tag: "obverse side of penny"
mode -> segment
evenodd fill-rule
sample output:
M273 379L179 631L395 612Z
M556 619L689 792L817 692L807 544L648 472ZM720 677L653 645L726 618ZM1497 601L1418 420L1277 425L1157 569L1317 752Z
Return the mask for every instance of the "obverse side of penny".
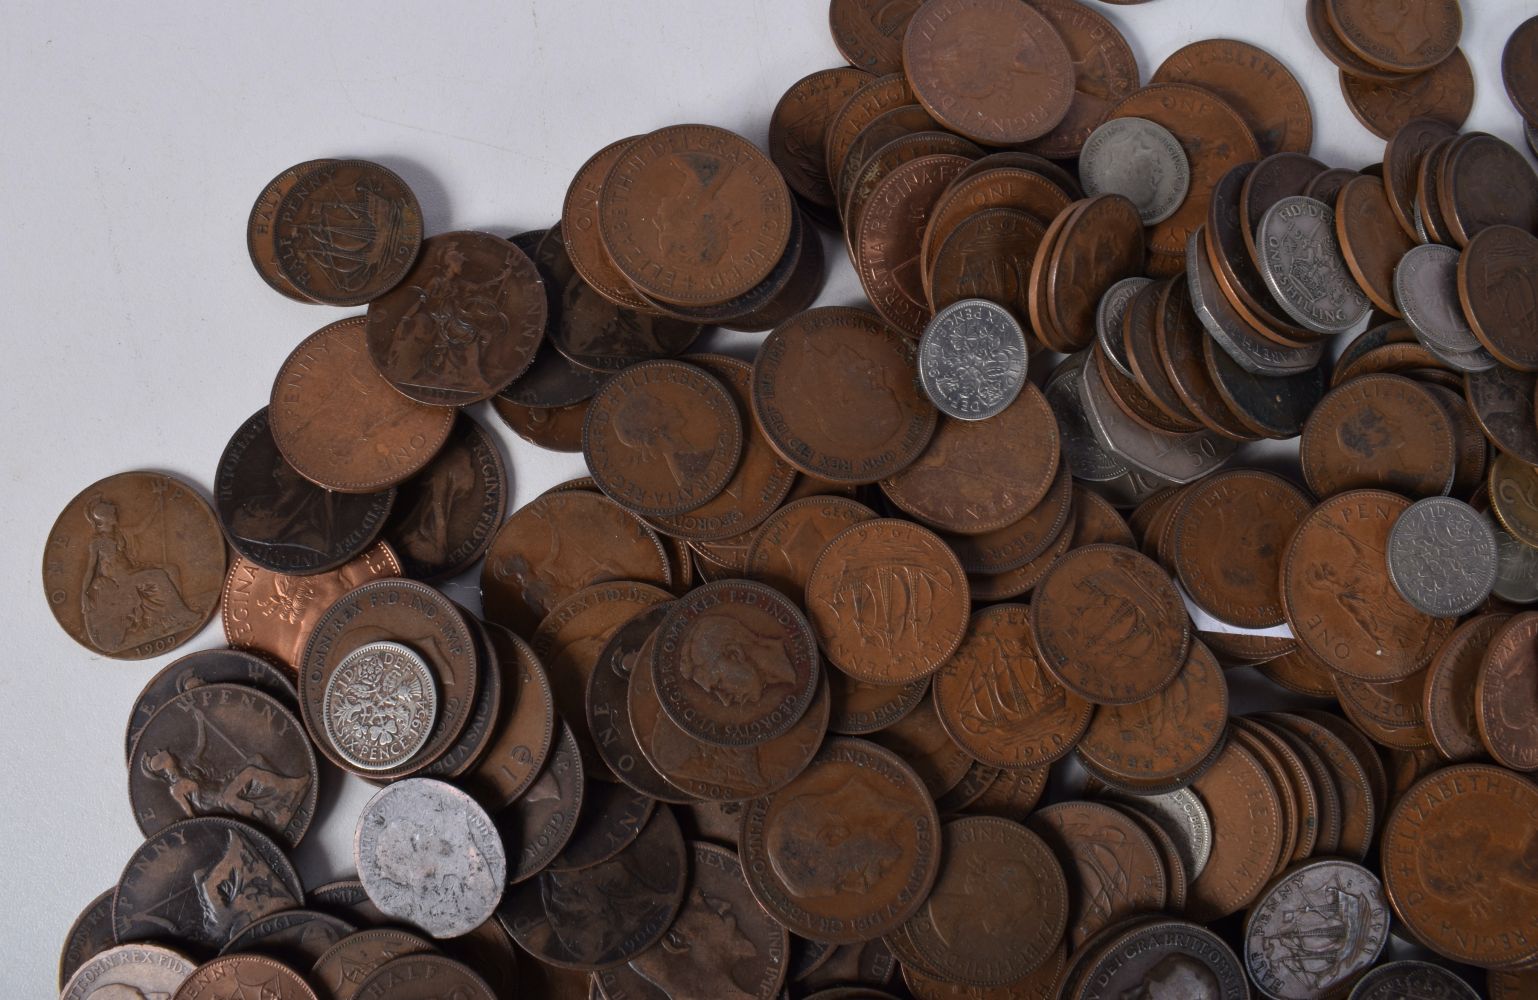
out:
M458 575L481 557L502 523L508 500L506 472L498 444L476 420L461 413L445 446L422 471L401 486L383 534L401 560L406 574L422 581Z
M1427 672L1423 708L1427 729L1438 751L1444 758L1456 762L1476 759L1485 753L1478 725L1480 710L1477 694L1477 685L1484 656L1491 640L1510 619L1510 614L1479 614L1460 625L1440 647Z
M104 891L82 910L66 933L60 956L58 972L58 985L61 993L75 973L84 963L115 945L116 941L112 926L112 902L115 888Z
M561 721L558 733L542 769L524 794L498 812L495 821L505 843L513 846L508 861L508 884L515 884L526 880L545 868L572 837L579 819L585 788L585 777L581 754L569 725Z
M1323 859L1293 870L1267 890L1247 916L1245 927L1245 959L1250 976L1271 997L1306 1000L1347 984L1375 962L1389 937L1389 912L1380 881L1368 870L1346 861ZM1353 915L1355 933L1345 941L1328 949L1313 966L1301 968L1288 960L1290 956L1283 941L1304 915L1333 905L1348 909Z
M1165 59L1151 76L1150 83L1186 83L1205 88L1235 107L1247 120L1264 157L1279 152L1308 153L1312 144L1313 122L1307 94L1285 64L1262 48L1232 39L1211 39L1188 44Z
M833 116L859 88L872 79L868 71L847 67L817 71L792 84L778 102L770 119L768 144L770 156L793 191L813 204L827 208L835 208L836 200L827 168L825 137L827 126Z
M1496 762L1511 769L1525 772L1538 771L1538 652L1534 649L1538 636L1538 613L1524 613L1511 619L1492 637L1480 665L1475 695L1479 733L1485 747Z
M877 0L832 0L829 6L830 27L834 42L840 52L853 66L871 73L896 73L902 70L902 40L909 20L922 0L900 0L896 3L882 3Z
M1277 790L1255 756L1236 742L1228 742L1212 766L1192 786L1210 811L1213 828L1213 847L1207 865L1189 887L1187 913L1194 920L1213 920L1244 908L1255 899L1271 876L1282 845L1281 804Z
M1523 371L1538 371L1538 349L1531 344L1531 305L1526 312L1520 303L1538 301L1538 236L1510 225L1493 225L1480 230L1469 243L1457 265L1457 288L1469 325L1481 344L1504 365Z
M1397 73L1414 73L1426 70L1446 59L1455 49L1463 28L1462 12L1458 0L1431 0L1418 6L1411 31L1396 15L1367 0L1327 0L1326 9L1330 24L1339 34L1342 40L1366 60L1387 71Z
M111 997L116 996L171 997L195 970L196 966L181 954L168 948L147 944L126 944L107 948L85 959L60 986L60 1000L89 1000L94 997Z
M1472 69L1461 49L1456 49L1446 58L1420 74L1391 81L1371 80L1341 72L1340 83L1348 107L1363 126L1379 138L1388 139L1410 120L1423 117L1438 120L1456 129L1462 126L1472 109L1474 90Z
M1335 202L1336 232L1345 262L1355 280L1377 309L1397 315L1399 310L1395 300L1394 274L1400 260L1415 244L1412 236L1404 231L1395 218L1384 181L1364 175L1347 182Z
M1309 416L1299 447L1303 476L1314 494L1325 498L1351 489L1382 488L1415 497L1443 495L1450 486L1455 469L1455 451L1452 428L1444 408L1426 388L1401 375L1373 374L1352 380L1328 393Z
M216 516L199 493L179 479L151 472L125 472L100 480L73 498L60 514L49 532L42 565L43 586L54 618L70 637L95 653L119 659L142 659L169 651L193 636L208 621L218 604L219 585L226 566L225 541Z
M1132 914L1162 910L1166 900L1166 880L1158 851L1148 834L1129 816L1105 804L1071 800L1045 807L1034 814L1029 826L1043 838L1067 874L1067 936L1071 947L1080 948L1097 932Z
M1112 105L1138 88L1140 77L1136 56L1117 26L1089 6L1072 0L1032 0L1030 5L1045 17L1057 31L1068 49L1073 66L1073 96L1067 113L1053 130L1030 143L1031 150L1046 157L1065 158L1077 155L1094 129L1104 121Z
M816 559L828 541L850 525L877 516L868 507L848 498L832 496L810 496L792 502L780 508L757 529L746 557L745 572L748 577L770 585L798 603L804 600L806 583Z

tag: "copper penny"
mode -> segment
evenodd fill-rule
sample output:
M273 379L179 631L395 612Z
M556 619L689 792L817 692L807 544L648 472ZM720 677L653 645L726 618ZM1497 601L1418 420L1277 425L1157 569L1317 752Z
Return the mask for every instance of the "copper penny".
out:
M502 704L499 723L485 753L464 778L461 785L489 810L497 811L513 802L533 783L550 752L554 737L555 715L551 686L544 668L528 644L501 625L487 624L485 628L501 675Z
M745 139L727 130L705 125L675 125L642 137L623 151L602 181L598 202L598 226L604 246L620 273L644 296L683 306L714 305L745 294L769 276L790 243L792 205L787 185L769 158Z
M401 486L383 535L399 556L408 576L425 581L458 575L479 560L503 521L508 497L506 472L498 444L476 420L460 414L449 439L424 470Z
M1143 227L1134 203L1118 194L1107 194L1089 200L1064 227L1053 246L1048 283L1048 308L1053 326L1078 350L1094 340L1096 311L1103 293L1122 278L1142 274L1145 262Z
M1330 24L1349 47L1369 62L1389 72L1410 73L1425 71L1443 61L1455 50L1463 28L1462 12L1458 0L1430 0L1416 5L1415 13L1409 16L1370 0L1327 0L1326 11Z
M60 993L65 993L67 985L78 970L94 957L115 946L116 941L112 928L112 904L115 887L99 895L81 911L66 933L60 956L58 972L58 985Z
M1407 677L1391 681L1369 682L1336 672L1333 677L1337 700L1348 719L1380 745L1402 749L1417 749L1432 745L1425 728L1422 704L1426 672L1422 670Z
M265 186L255 202L248 217L246 234L248 254L257 273L270 287L287 297L299 302L310 303L314 300L298 290L278 267L274 226L278 208L283 198L293 187L304 173L329 161L323 158L304 162L289 168L276 176Z
M1042 242L1044 227L1028 213L1011 208L990 208L976 212L959 223L937 247L928 276L929 304L936 311L965 298L983 298L1004 306L1027 330L1029 318L1027 298L1031 265Z
M897 928L925 903L941 863L941 834L934 804L915 773L892 752L862 740L841 737L828 740L804 772L783 789L750 803L743 812L740 845L745 873L753 894L769 913L795 933L833 943L862 942Z
M1502 54L1502 74L1507 94L1512 104L1530 125L1538 120L1538 18L1529 18L1517 27L1508 38Z
M1209 647L1226 666L1238 664L1256 665L1271 662L1297 649L1296 641L1288 637L1199 630L1197 637Z
M1280 800L1275 786L1253 753L1233 741L1228 743L1212 766L1192 786L1210 812L1213 830L1213 847L1206 866L1189 887L1187 914L1194 920L1210 921L1241 910L1255 899L1272 876L1282 845L1283 833L1280 826Z
M1060 460L1056 474L1046 496L1023 517L1012 523L984 533L967 535L955 534L944 537L968 573L998 574L1019 568L1037 557L1057 538L1067 524L1076 499L1071 472L1066 462Z
M799 604L804 600L806 583L816 559L828 541L850 525L877 516L868 507L849 498L833 496L808 496L785 505L769 517L756 531L745 559L745 575L767 584Z
M1491 1000L1521 1000L1538 990L1538 970L1516 972L1491 970L1488 974L1487 983ZM1438 983L1451 975L1439 967L1422 967L1408 970L1413 974ZM1467 1000L1471 1000L1478 995L1470 990L1465 996Z
M594 154L576 172L567 190L563 204L560 232L570 261L584 281L602 296L617 305L636 310L650 311L650 304L637 293L617 267L603 244L599 227L599 199L606 176L620 157L641 138L632 136L609 144Z
M795 193L815 205L832 209L837 203L827 168L825 137L828 123L857 90L872 79L868 72L852 68L837 68L813 72L790 86L776 106L770 120L768 144L770 157Z
M963 642L933 680L934 702L939 718L952 739L978 761L1000 768L1027 768L1045 766L1069 753L1090 723L1093 705L1063 688L1039 663L1032 639L1029 610L1025 605L999 604L974 613Z
M1185 664L1190 644L1190 622L1173 582L1155 562L1121 546L1098 544L1077 549L1057 561L1035 590L1031 620L1037 650L1046 668L1071 691L1096 704L1128 704L1144 700L1168 686Z
M1076 523L1074 511L1070 509L1068 520L1056 536L1040 554L1016 569L997 574L974 574L967 577L970 596L974 601L985 602L1015 599L1031 591L1065 552L1074 544Z
M835 197L845 225L850 226L855 220L858 205L863 203L880 179L900 162L930 153L952 152L964 155L982 153L974 143L944 131L919 104L905 104L880 113L861 129L850 144L835 184Z
M931 674L956 650L966 631L969 599L966 577L958 560L942 540L923 527L895 519L879 518L850 526L830 541L816 561L806 587L807 615L826 657L853 677L875 683L903 684Z
M1324 396L1305 423L1300 445L1300 459L1304 478L1316 496L1327 497L1352 489L1383 488L1414 497L1443 495L1451 487L1456 457L1451 421L1435 396L1425 387L1408 378L1392 374L1370 374L1340 385Z
M1162 296L1154 327L1154 343L1163 372L1181 401L1204 428L1225 438L1237 441L1249 441L1257 437L1246 414L1237 413L1229 402L1232 392L1226 394L1206 360L1206 346L1211 338L1195 310L1188 282L1176 278L1167 295ZM1288 394L1278 390L1274 395L1281 397Z
M1289 691L1311 697L1331 698L1335 696L1332 673L1326 665L1304 649L1299 648L1283 654L1258 666L1259 672L1274 684Z
M872 73L896 73L902 70L902 39L908 23L923 0L832 0L829 6L829 23L834 42L840 52L851 65Z
M1054 222L1072 203L1069 195L1059 183L1039 171L1018 166L1000 165L964 171L933 205L928 228L923 235L921 267L925 274L933 274L940 249L952 234L976 213L993 208L1007 208L1024 212L1045 227ZM1052 237L1044 233L1039 242L1038 257L1042 249L1050 249Z
M168 652L198 633L219 604L219 589L228 556L219 523L205 498L180 479L152 472L126 472L98 481L74 497L59 515L49 533L41 566L44 590L55 619L70 637L95 653L119 659L141 659Z
M781 325L763 342L755 359L752 404L757 425L781 456L804 473L837 483L869 483L901 471L923 451L935 429L939 413L918 387L916 345L869 311L826 306L807 311Z
M1389 139L1410 120L1423 117L1436 119L1456 128L1461 127L1473 107L1474 81L1470 64L1461 49L1455 49L1450 56L1427 71L1393 81L1379 81L1341 74L1340 85L1348 107L1364 128L1381 139Z
M938 801L955 789L965 780L975 761L949 734L940 717L933 698L925 696L914 709L895 722L870 736L870 741L894 752L915 770L932 798Z
M381 964L358 983L354 996L359 1000L434 1000L441 997L451 997L455 1000L496 1000L497 995L478 973L467 965L442 955L407 953Z
M1125 351L1136 384L1159 416L1152 420L1146 410L1139 411L1156 430L1179 433L1201 430L1202 426L1176 389L1170 375L1163 365L1158 350L1158 328L1178 277L1152 283L1139 290L1129 305L1123 320L1122 334ZM1137 397L1124 394L1129 400Z
M885 113L914 103L914 97L905 77L897 66L887 74L868 81L849 97L842 107L836 111L827 126L824 140L827 171L829 178L841 178L846 160L857 137L865 128ZM847 209L847 202L840 207Z
M508 851L508 884L513 885L527 880L546 868L571 839L580 816L586 785L582 756L569 725L561 721L548 757L533 782L523 794L496 814L494 821Z
M1459 258L1457 271L1459 296L1471 327L1481 343L1502 365L1522 371L1538 371L1538 350L1530 343L1534 304L1538 302L1538 238L1528 231L1510 225L1489 225L1475 235Z
M1135 913L1161 910L1166 903L1166 881L1161 857L1152 840L1135 820L1105 804L1072 800L1048 806L1034 813L1029 826L1043 838L1067 875L1067 940L1072 948L1082 947L1095 933Z
M1439 648L1428 669L1425 680L1423 710L1427 730L1437 750L1444 758L1456 762L1478 759L1485 753L1478 725L1480 707L1477 698L1477 684L1485 653L1492 639L1512 617L1508 614L1480 614L1470 619L1458 627Z
M310 973L327 1000L355 1000L357 985L382 964L400 956L426 953L433 950L433 946L416 935L392 928L370 928L347 936L338 941L319 957Z
M1070 0L1031 0L1030 4L1057 30L1068 50L1073 68L1073 95L1067 113L1053 129L1030 144L1031 150L1044 156L1060 159L1076 156L1094 129L1104 121L1112 105L1138 88L1140 77L1136 56L1117 26L1087 5Z
M1254 470L1234 470L1217 474L1197 483L1182 500L1174 518L1173 566L1181 583L1200 606L1222 621L1245 628L1267 628L1284 622L1279 584L1283 552L1289 539L1313 507L1304 491L1276 475Z
M1444 218L1440 180L1445 168L1448 153L1460 138L1455 131L1453 135L1437 143L1423 156L1416 172L1416 207L1417 237L1428 243L1438 243L1451 246L1455 242Z
M1385 889L1395 912L1417 940L1449 958L1488 967L1531 963L1538 954L1538 893L1534 893L1530 857L1532 816L1538 813L1538 786L1501 768L1474 763L1443 768L1418 781L1404 793L1385 827L1381 847Z
M1278 152L1308 153L1312 144L1313 120L1306 92L1284 63L1258 46L1231 39L1210 39L1189 44L1167 57L1151 77L1150 83L1183 83L1202 87L1233 106L1243 116L1253 132L1262 155L1269 156Z
M492 407L505 424L523 439L542 448L564 452L577 452L581 450L581 437L590 401L583 401L569 406L549 407L536 407L520 405L499 396L491 400Z
M880 315L910 337L918 337L930 315L924 288L922 249L931 213L940 197L970 161L966 157L950 154L924 155L895 167L875 188L859 212L857 227L850 235L858 275L869 300Z
M1401 78L1406 74L1386 70L1366 60L1347 44L1331 24L1327 10L1328 0L1306 0L1305 14L1308 30L1317 47L1325 57L1343 71L1352 75L1370 79L1390 81Z
M824 670L824 676L830 684L831 713L828 725L829 731L845 735L866 735L877 732L897 723L916 709L928 691L927 679L904 685L879 685L854 679L835 667Z
M1279 877L1290 863L1311 851L1318 838L1319 798L1300 760L1276 736L1251 722L1245 723L1237 719L1229 734L1229 741L1247 750L1261 765L1282 802L1281 829L1284 837L1280 852L1273 860L1272 878Z
M1431 147L1455 134L1455 128L1433 118L1413 118L1400 127L1389 140L1385 148L1383 164L1383 181L1391 208L1398 223L1407 236L1416 237L1415 198L1420 160Z
M1381 822L1381 812L1386 809L1387 783L1377 749L1358 728L1339 716L1328 712L1308 710L1294 713L1268 713L1260 718L1266 724L1291 734L1313 751L1328 770L1332 781L1319 783L1321 788L1329 786L1339 798L1340 812L1339 840L1335 847L1339 854L1360 860L1366 857Z
M1538 637L1538 613L1527 612L1510 619L1490 639L1479 668L1475 695L1478 729L1482 743L1496 762L1514 770L1527 772L1538 771L1538 656L1535 652L1535 641Z
M1383 180L1363 175L1348 182L1342 189L1335 204L1336 234L1346 263L1353 277L1376 308L1395 316L1400 314L1394 293L1393 274L1400 260L1416 243L1397 222Z
M413 192L399 176L381 165L363 160L313 160L279 201L272 222L272 238L278 271L303 295L315 301L333 305L362 305L399 285L411 267L422 244L423 223L421 209Z
M1538 547L1538 469L1498 451L1490 469L1488 482L1490 507L1498 518L1502 527L1516 539L1531 547Z
M275 959L249 954L233 954L219 957L197 968L176 990L171 1000L243 1000L252 994L273 1000L316 1000L316 994L301 975Z

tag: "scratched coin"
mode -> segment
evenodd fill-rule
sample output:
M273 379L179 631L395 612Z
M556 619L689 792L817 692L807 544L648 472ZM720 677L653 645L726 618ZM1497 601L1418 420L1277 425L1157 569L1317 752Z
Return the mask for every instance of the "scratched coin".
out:
M1080 175L1086 194L1092 197L1106 193L1119 193L1133 202L1145 226L1165 221L1180 208L1190 188L1191 176L1189 161L1179 140L1163 126L1143 118L1126 117L1113 119L1099 126L1085 143L1080 161Z
M1016 397L1025 383L1029 352L1022 327L1005 308L983 299L963 299L938 311L926 326L920 341L918 357L919 377L926 394L943 413L962 420L983 420L1001 413Z
M1400 515L1390 531L1386 553L1390 578L1399 594L1418 610L1441 618L1453 618L1471 612L1487 599L1495 583L1498 567L1498 554L1494 534L1470 505L1448 497L1431 497L1415 502Z
M1380 881L1370 871L1349 861L1329 859L1313 862L1292 871L1269 887L1249 911L1244 930L1244 957L1248 973L1267 996L1280 1000L1307 1000L1326 995L1354 979L1375 962L1389 937L1389 912ZM1311 937L1310 919L1338 912L1351 932L1329 940ZM1306 940L1319 946L1308 948L1308 962L1297 957Z

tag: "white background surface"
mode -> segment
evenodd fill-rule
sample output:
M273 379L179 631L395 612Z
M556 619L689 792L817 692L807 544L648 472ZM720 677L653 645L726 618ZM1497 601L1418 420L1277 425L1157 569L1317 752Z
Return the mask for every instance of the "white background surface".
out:
M482 3L98 3L7 0L0 9L0 297L5 381L0 388L0 543L5 553L0 588L0 991L9 996L50 996L65 929L85 903L114 882L140 838L128 807L121 737L134 695L168 659L129 663L100 658L75 645L52 621L38 580L43 543L59 508L92 480L134 467L167 470L208 489L216 462L232 431L266 401L278 364L305 335L350 311L288 302L258 279L245 255L244 226L252 201L270 177L292 163L328 155L373 157L397 170L420 196L428 234L464 227L508 234L554 222L572 172L608 141L676 122L703 121L735 129L762 145L774 102L800 76L841 62L826 30L826 0L498 0ZM1227 36L1255 42L1283 58L1307 88L1316 120L1314 155L1330 165L1360 166L1381 158L1382 145L1348 114L1333 69L1308 39L1301 0L1160 0L1138 7L1091 4L1123 28L1147 78L1169 52L1194 39ZM1468 124L1520 144L1519 126L1499 80L1499 54L1510 29L1536 9L1530 0L1469 0L1463 44L1477 73L1477 103ZM328 770L319 817L297 857L307 885L350 872L350 832L367 788ZM500 433L510 460L514 505L583 470L580 456L542 452L504 432L489 411L476 414ZM837 253L823 303L862 300L848 263ZM223 643L217 620L178 653ZM747 358L760 337L727 338ZM473 588L452 595L477 604Z

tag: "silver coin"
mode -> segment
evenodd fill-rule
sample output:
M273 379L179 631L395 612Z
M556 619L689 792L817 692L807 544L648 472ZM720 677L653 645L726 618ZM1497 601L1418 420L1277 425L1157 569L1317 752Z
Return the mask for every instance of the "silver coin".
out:
M1413 221L1416 237L1421 244L1429 244L1433 242L1425 226L1424 217L1417 199L1414 209Z
M1153 225L1170 217L1181 207L1189 191L1191 179L1189 161L1178 139L1160 124L1141 118L1126 117L1109 120L1094 130L1084 145L1079 163L1080 180L1086 196L1091 197L1106 193L1119 193L1132 201L1145 225Z
M1390 531L1387 546L1387 562L1390 579L1398 593L1411 605L1429 616L1452 618L1472 611L1488 598L1495 583L1498 569L1498 553L1495 535L1470 505L1450 497L1433 497L1417 501L1402 513Z
M398 782L381 790L367 803L359 817L354 838L354 854L358 875L371 901L385 914L408 923L437 938L457 937L473 930L493 915L506 883L507 870L505 848L488 815L470 796L451 785L433 779L417 778Z
M1139 469L1129 468L1125 474L1113 480L1093 484L1097 492L1110 503L1119 508L1134 508L1161 490L1177 485L1171 481L1150 474Z
M1316 367L1322 357L1325 344L1321 342L1302 348L1287 348L1273 343L1256 334L1236 312L1219 287L1201 245L1201 227L1188 237L1186 255L1187 284L1193 308L1209 336L1239 367L1252 374L1277 377L1300 373Z
M1090 426L1081 401L1079 385L1090 353L1087 349L1065 359L1053 372L1046 382L1043 393L1056 418L1059 426L1063 457L1069 464L1071 474L1074 478L1091 482L1103 482L1119 478L1128 472L1127 466L1101 447Z
M1105 291L1097 306L1095 321L1096 337L1107 358L1119 372L1129 378L1135 377L1126 354L1125 340L1123 336L1123 323L1128 308L1132 300L1142 288L1153 283L1153 279L1142 277L1130 277L1118 281Z
M1528 604L1538 602L1538 549L1519 541L1512 536L1486 511L1478 515L1492 533L1497 548L1497 569L1493 589L1494 596L1513 603Z
M71 977L60 994L60 1000L88 1000L93 997L170 997L196 968L195 964L179 953L168 948L149 944L124 944L104 951L85 962Z
M1107 788L1096 793L1098 797L1107 799L1135 810L1155 823L1168 834L1179 852L1189 880L1194 881L1205 867L1210 857L1213 843L1213 831L1210 815L1199 797L1188 788L1156 795L1139 795L1112 788Z
M1425 962L1406 960L1387 963L1367 973L1350 992L1348 1000L1463 1000L1479 1000L1480 994L1466 982L1445 968Z
M1370 315L1370 303L1347 269L1336 235L1333 208L1316 199L1292 195L1277 202L1263 214L1256 233L1260 270L1267 286L1280 306L1300 325L1321 335L1346 333Z
M1273 1000L1314 1000L1349 982L1374 963L1388 940L1390 923L1387 903L1380 880L1364 867L1348 861L1329 859L1302 865L1272 884L1250 910L1244 928L1244 963L1253 982Z
M936 313L923 330L919 347L918 367L922 389L940 411L958 420L979 421L999 414L1013 402L1026 381L1029 352L1024 332L1013 316L1001 306L987 300L974 298L957 301Z
M1444 363L1457 371L1472 374L1490 371L1500 363L1482 347L1477 350L1468 352L1452 352L1444 350L1424 340L1417 338L1422 346Z
M365 771L389 770L408 761L427 744L437 715L437 691L433 671L424 658L400 643L382 641L363 645L343 658L327 680L323 701L322 724L333 747L347 762Z
M1461 252L1451 247L1435 243L1412 248L1402 257L1394 272L1393 284L1396 304L1419 341L1430 347L1454 354L1470 353L1483 350L1464 314L1457 287L1457 273Z

